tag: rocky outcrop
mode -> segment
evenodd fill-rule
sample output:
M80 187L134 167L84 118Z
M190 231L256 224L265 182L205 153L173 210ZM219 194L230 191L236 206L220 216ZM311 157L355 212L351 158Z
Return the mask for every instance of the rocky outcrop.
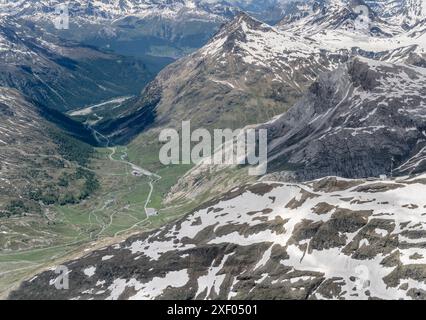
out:
M273 172L284 170L292 173L297 180L307 180L327 176L339 176L353 178L410 174L424 172L426 163L424 157L425 138L424 133L426 127L424 108L426 104L425 96L426 69L382 63L361 59L356 59L334 72L322 75L316 83L312 85L308 93L288 112L280 118L264 126L269 132L269 170Z

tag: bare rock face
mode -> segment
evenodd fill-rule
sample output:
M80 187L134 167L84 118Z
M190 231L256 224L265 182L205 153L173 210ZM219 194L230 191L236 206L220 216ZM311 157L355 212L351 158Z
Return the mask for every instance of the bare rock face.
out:
M368 182L364 180L348 180L335 178L334 188L330 189L330 179L302 184L265 183L251 184L231 190L223 196L210 201L178 221L152 232L132 237L118 244L90 253L83 257L65 264L69 272L69 290L56 290L55 283L59 276L52 270L44 272L25 282L10 295L10 299L391 299L424 299L426 255L425 246L426 203L423 195L426 190L425 176L408 179ZM376 189L379 184L386 186L373 193L360 190Z
M424 133L426 126L425 117L426 69L385 63L362 59L356 59L337 70L321 76L311 87L308 93L296 105L280 118L264 126L269 130L269 168L271 172L283 170L290 171L299 181L329 176L339 176L351 178L358 178L385 175L400 175L424 172L426 164L424 157L425 138Z

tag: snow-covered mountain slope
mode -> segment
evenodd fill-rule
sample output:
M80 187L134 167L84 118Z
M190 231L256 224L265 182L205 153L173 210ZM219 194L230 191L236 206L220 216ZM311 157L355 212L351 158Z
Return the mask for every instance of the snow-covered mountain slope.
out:
M389 21L393 24L402 26L405 28L410 28L414 26L420 22L426 20L426 2L423 0L365 0L366 4L367 4L381 17Z
M284 27L300 27L305 24L308 32L316 31L319 32L325 29L364 29L358 31L370 31L375 35L392 34L406 30L416 26L420 22L426 19L426 5L424 0L302 0L296 1L287 6L292 8L290 9L280 24ZM357 17L367 18L362 21Z
M333 0L325 0L323 1L309 1L298 7L299 14L295 16L290 15L283 20L278 26L280 30L290 34L311 39L316 42L318 46L331 51L336 50L348 50L354 54L385 61L394 62L406 62L421 65L425 65L426 49L426 42L424 22L417 24L407 30L398 25L394 25L389 17L382 17L367 6L365 2L361 1ZM391 3L387 3L382 6L391 6ZM362 14L360 10L365 10Z
M118 95L138 93L150 79L150 74L141 61L99 51L92 48L65 41L45 32L31 23L0 17L0 85L17 89L23 94L45 106L59 110L67 110L113 97Z
M331 70L348 59L348 52L329 52L317 46L315 42L279 32L275 29L252 18L246 14L240 14L234 20L227 24L203 47L187 57L181 59L164 69L144 91L139 100L122 118L107 124L106 130L98 123L99 130L116 137L129 136L129 129L146 129L146 123L140 120L151 114L156 125L165 126L180 126L182 119L190 119L194 127L212 127L235 128L262 121L266 121L275 115L283 112L299 98L304 91L315 79L320 72Z
M333 72L321 75L319 79L309 90L305 97L281 117L265 125L269 135L269 145L268 149L270 170L276 171L280 168L293 167L296 179L301 180L333 175L353 178L375 176L382 174L411 174L426 171L425 149L426 145L426 69L395 64L391 64L364 59L356 59Z
M172 1L164 0L99 0L81 1L77 0L69 3L68 5L70 16L83 20L96 18L100 20L120 19L129 16L146 17L152 15L156 15L164 17L176 17L186 11L196 13L200 15L207 15L209 6L208 2L188 0L176 0ZM31 0L29 1L6 1L1 11L4 14L19 16L31 16L34 18L48 18L48 13L55 13L55 7L62 2L51 0ZM219 13L226 10L225 6L217 7L213 4L211 7L211 18L215 18L215 11ZM204 3L206 9L201 8Z
M323 33L329 31L348 31L356 34L383 37L388 37L402 31L401 26L395 26L385 20L383 20L361 0L323 0L321 1L309 0L300 4L299 13L295 15L290 15L284 18L279 24L283 29L290 29L294 32L302 33L311 35Z
M425 218L426 201L423 195L426 191L425 175L390 181L347 180L333 177L302 184L258 183L234 189L223 196L213 200L178 221L153 232L132 237L118 244L99 250L67 263L70 290L57 290L54 285L58 275L53 267L25 282L8 297L12 299L263 299L426 299Z

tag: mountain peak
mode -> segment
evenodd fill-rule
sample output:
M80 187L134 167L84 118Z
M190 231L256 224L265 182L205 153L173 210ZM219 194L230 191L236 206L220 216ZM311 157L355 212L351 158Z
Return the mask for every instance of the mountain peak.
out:
M228 23L225 24L221 30L224 30L231 31L234 29L239 28L244 25L248 27L250 29L257 29L267 25L265 24L246 13L247 12L240 11L235 17L235 18Z
M227 52L236 51L239 44L248 42L249 35L257 32L264 33L270 32L274 32L273 28L261 22L244 12L240 12L233 20L223 25L216 34L210 41L205 48L209 51L213 47L219 49L223 49Z

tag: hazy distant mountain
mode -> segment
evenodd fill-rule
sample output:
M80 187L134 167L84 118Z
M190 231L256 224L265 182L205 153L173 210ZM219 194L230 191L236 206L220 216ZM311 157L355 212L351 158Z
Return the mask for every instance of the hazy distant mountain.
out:
M285 13L283 9L287 1L279 0L234 1L214 0L127 0L123 1L115 0L102 1L98 0L83 1L79 0L69 3L70 29L57 31L53 28L57 13L55 6L62 2L53 0L10 1L0 8L1 13L32 20L52 31L58 32L61 36L91 44L107 47L121 53L136 55L148 54L157 56L174 57L181 56L202 46L222 24L231 19L241 10L249 12L261 20L273 23L281 19Z

